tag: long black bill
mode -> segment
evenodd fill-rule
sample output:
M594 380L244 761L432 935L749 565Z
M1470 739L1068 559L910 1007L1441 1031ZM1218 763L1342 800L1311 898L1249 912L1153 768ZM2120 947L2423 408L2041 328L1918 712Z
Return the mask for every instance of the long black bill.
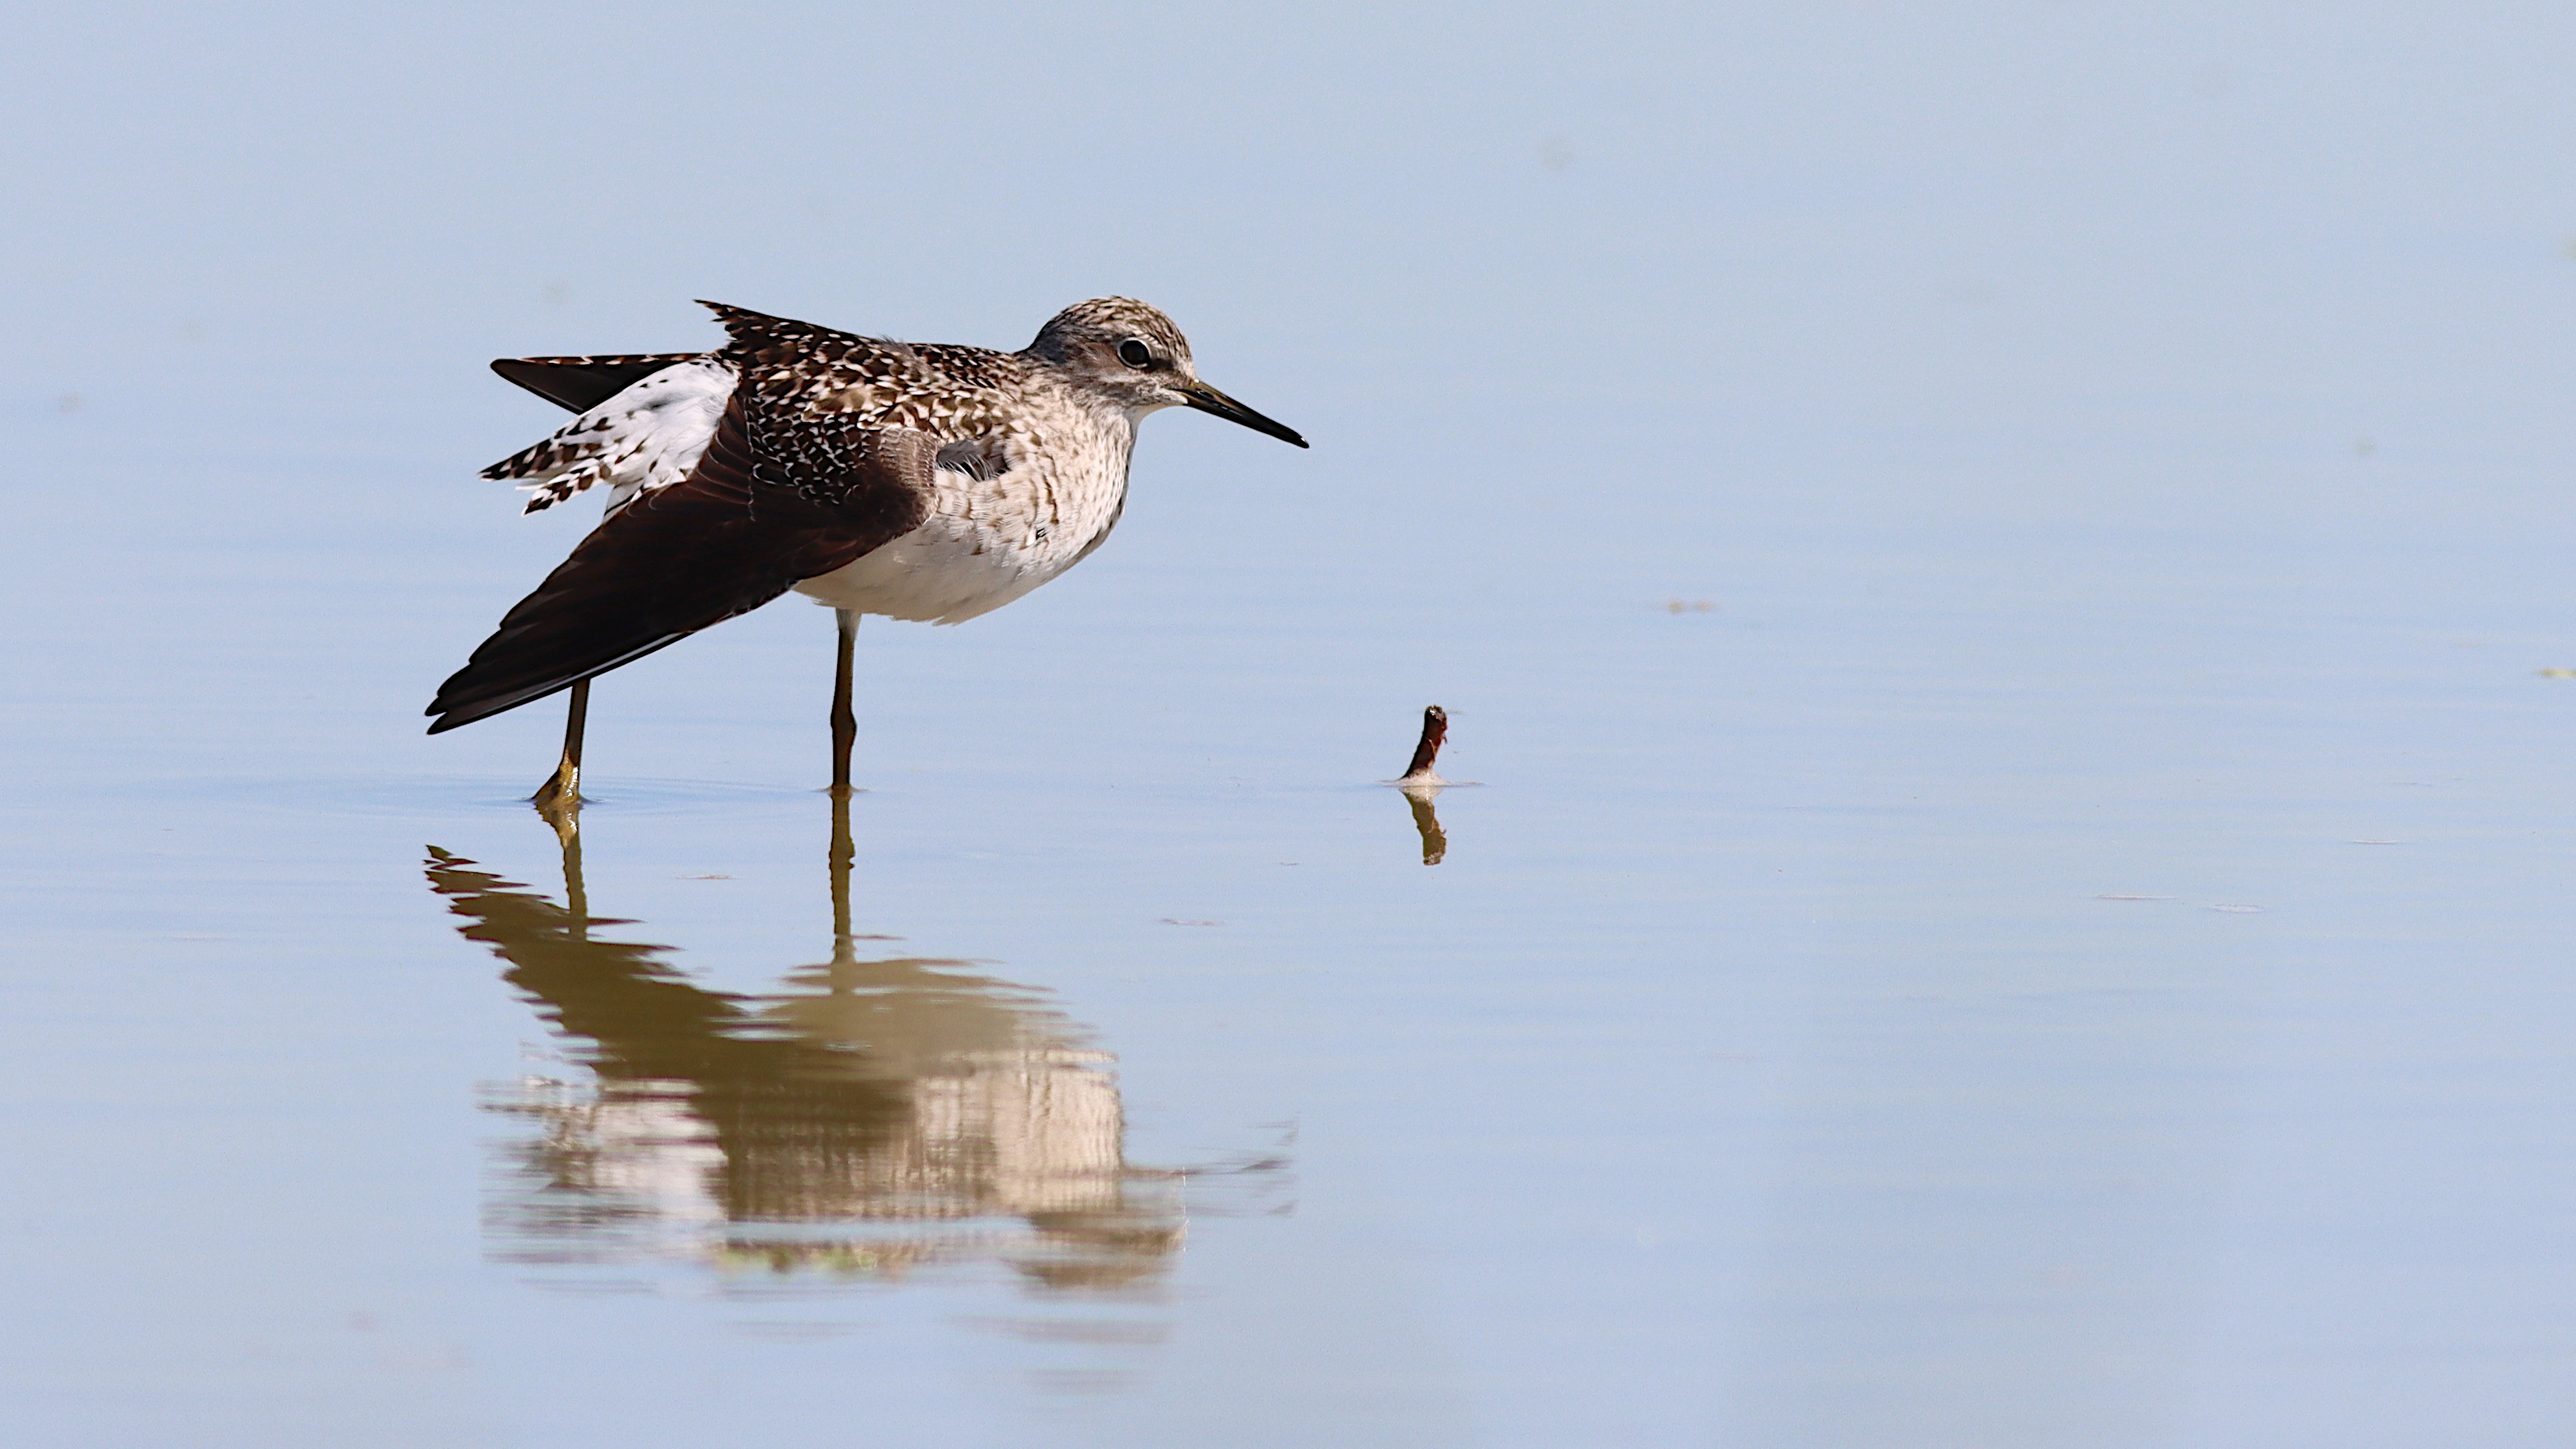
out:
M1302 448L1310 446L1296 431L1243 405L1221 392L1203 383L1191 382L1177 386L1190 407L1236 423Z

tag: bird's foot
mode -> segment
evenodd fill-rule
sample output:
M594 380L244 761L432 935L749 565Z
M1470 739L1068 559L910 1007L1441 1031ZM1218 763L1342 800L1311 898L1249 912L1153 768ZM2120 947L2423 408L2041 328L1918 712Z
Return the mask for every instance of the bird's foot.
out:
M559 767L530 797L532 803L542 809L559 806L577 809L582 800L579 791L579 768L568 764Z
M554 830L561 840L568 841L578 833L580 807L583 802L578 788L579 774L578 767L567 765L548 778L530 799L537 812Z

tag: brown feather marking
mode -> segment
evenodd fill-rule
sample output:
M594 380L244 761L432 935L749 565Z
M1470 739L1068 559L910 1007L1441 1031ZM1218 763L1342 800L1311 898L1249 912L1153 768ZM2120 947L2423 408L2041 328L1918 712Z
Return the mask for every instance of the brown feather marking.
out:
M860 427L846 418L809 416L759 399L738 388L703 458L685 481L640 497L596 528L540 586L505 615L498 629L442 687L429 709L434 734L502 712L610 670L774 599L798 582L838 569L920 525L930 504L936 443L920 431Z

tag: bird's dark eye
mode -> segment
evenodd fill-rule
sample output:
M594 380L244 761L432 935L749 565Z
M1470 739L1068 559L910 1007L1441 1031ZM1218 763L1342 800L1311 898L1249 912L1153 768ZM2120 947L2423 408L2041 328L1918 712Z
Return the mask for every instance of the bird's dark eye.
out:
M1153 354L1147 344L1138 339L1131 338L1121 342L1116 349L1122 361L1131 368L1144 369L1153 365Z

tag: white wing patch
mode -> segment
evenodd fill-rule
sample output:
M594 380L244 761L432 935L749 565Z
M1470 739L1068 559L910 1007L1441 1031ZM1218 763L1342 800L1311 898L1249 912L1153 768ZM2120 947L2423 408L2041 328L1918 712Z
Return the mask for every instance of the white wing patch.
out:
M681 482L696 465L711 440L737 382L736 368L719 358L707 357L676 364L643 378L567 424L549 438L482 471L490 479L527 479L521 489L531 494L522 512L538 512L596 484L612 490L605 510L612 513L642 493Z

